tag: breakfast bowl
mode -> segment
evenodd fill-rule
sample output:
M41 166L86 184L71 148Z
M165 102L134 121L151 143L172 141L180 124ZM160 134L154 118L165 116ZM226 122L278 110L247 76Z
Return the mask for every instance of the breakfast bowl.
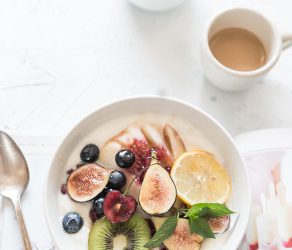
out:
M183 209L174 211L184 211L196 203L224 203L233 214L229 216L228 227L224 229L224 233L216 234L216 239L201 240L194 249L210 250L215 249L224 249L229 250L236 249L241 241L247 225L251 202L251 194L245 166L241 156L231 137L225 129L209 115L200 109L182 101L170 98L147 96L123 99L109 104L98 109L80 121L65 138L56 152L51 165L45 185L44 198L45 215L50 232L59 249L74 249L78 250L97 249L145 249L136 247L134 243L129 247L126 242L118 243L124 232L119 227L119 232L109 234L115 239L108 239L109 236L95 237L93 230L98 230L104 225L112 228L135 223L126 222L128 215L133 217L129 221L139 218L140 227L147 220L155 218L166 218L178 202ZM119 196L131 196L133 203L124 209L129 212L132 208L136 211L136 215L122 214L116 214L112 216L113 211L106 211L105 205L111 209L110 203L105 204L111 194L115 195L120 192L125 192ZM110 183L114 172L120 174L126 181L127 190L109 192L104 198L103 211L106 218L102 217L92 226L99 202L97 198L105 189L114 188L120 180ZM163 193L156 197L156 202L148 203L149 199L159 192L154 187L149 176L152 172L165 184ZM96 169L102 173L94 175L94 180L90 184L95 184L95 188L88 188L88 181L79 186L90 174L89 169ZM126 166L131 160L120 162L122 156L128 156L132 151L134 156L133 167ZM193 166L189 168L182 164L188 158L197 159L197 168ZM150 154L145 159L141 159L141 151L139 147L143 141L145 150ZM199 178L193 173L207 164L211 163ZM139 169L141 161L149 160L148 168ZM150 236L150 229L146 226L149 235L137 235L144 239ZM67 222L75 217L73 229ZM169 241L162 241L171 250ZM93 248L93 239L99 248ZM191 179L193 175L196 180L195 184ZM83 172L82 178L76 178ZM180 217L181 222L188 221ZM154 221L156 231L159 229ZM128 232L138 232L135 229ZM132 149L125 152L125 148ZM140 178L143 171L143 179ZM165 200L164 204L159 200Z

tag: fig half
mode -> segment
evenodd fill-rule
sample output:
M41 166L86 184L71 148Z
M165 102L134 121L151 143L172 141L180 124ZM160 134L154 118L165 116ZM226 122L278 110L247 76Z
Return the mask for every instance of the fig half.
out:
M164 214L170 210L174 204L176 199L176 188L174 183L168 173L159 163L155 150L151 150L151 156L152 160L151 161L150 166L145 175L141 187L139 195L139 202L142 209L147 213L151 215L159 215Z
M172 235L162 243L166 246L168 250L199 250L202 242L203 242L204 238L201 236L195 233L191 233L190 230L189 224L187 219L180 218L178 221L176 228ZM167 218L152 217L152 220L157 231L160 228L163 223Z
M83 202L88 201L92 199L98 195L104 189L108 182L109 178L110 170L103 167L97 164L86 164L73 172L69 177L67 181L67 192L71 199L78 202Z
M218 234L223 233L229 228L230 222L230 216L228 215L224 216L214 218L210 218L208 221L209 225L211 228L214 234Z

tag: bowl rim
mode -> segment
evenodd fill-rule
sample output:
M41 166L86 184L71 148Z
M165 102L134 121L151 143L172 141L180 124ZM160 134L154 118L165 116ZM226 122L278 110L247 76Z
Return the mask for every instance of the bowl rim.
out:
M220 129L221 132L227 137L234 148L238 154L239 162L240 160L244 172L246 177L247 185L245 192L246 192L248 199L247 214L250 214L251 206L251 188L248 176L247 168L244 161L243 156L240 151L233 138L225 128L214 118L205 111L198 107L186 101L177 98L155 95L137 95L133 96L130 96L113 100L106 103L97 107L93 110L84 116L79 119L71 128L68 133L65 134L60 141L58 146L52 156L50 160L49 168L47 170L43 188L43 197L44 211L46 223L50 234L56 246L61 250L63 250L56 239L55 234L52 227L51 227L48 209L48 202L47 195L49 188L49 177L55 161L57 157L58 153L64 144L73 132L77 129L80 124L102 110L107 108L113 105L117 105L121 103L138 100L136 101L149 100L147 101L156 100L160 100L168 102L172 102L183 105L195 110L207 118ZM242 230L241 234L233 242L233 250L235 250L240 244L244 236L247 227L249 216L244 221L244 226L245 230Z

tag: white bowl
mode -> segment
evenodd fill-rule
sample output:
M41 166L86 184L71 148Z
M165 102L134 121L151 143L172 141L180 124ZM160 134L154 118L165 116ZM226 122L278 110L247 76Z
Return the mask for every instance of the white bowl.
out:
M186 119L202 132L213 144L220 153L224 159L224 164L232 178L232 192L228 205L232 209L239 215L238 219L231 231L224 236L214 240L210 240L202 246L202 250L220 249L235 250L239 244L244 234L248 220L251 202L251 194L246 169L241 156L231 137L222 126L205 112L187 103L174 99L158 97L138 97L121 100L111 103L97 110L82 120L67 136L57 151L52 163L45 186L44 201L45 212L48 225L51 233L58 247L63 250L71 249L78 250L86 250L88 228L83 227L80 232L74 235L65 234L62 227L62 218L66 211L62 206L62 199L59 199L60 193L60 184L64 178L67 167L65 163L69 155L74 151L78 160L78 149L74 146L80 141L94 128L112 119L120 117L148 112L153 112L170 113Z

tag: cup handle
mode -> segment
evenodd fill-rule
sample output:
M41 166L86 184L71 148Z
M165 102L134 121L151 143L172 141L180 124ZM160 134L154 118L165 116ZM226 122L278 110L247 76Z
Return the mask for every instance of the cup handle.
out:
M292 34L286 34L282 36L282 50L284 50L292 46Z

